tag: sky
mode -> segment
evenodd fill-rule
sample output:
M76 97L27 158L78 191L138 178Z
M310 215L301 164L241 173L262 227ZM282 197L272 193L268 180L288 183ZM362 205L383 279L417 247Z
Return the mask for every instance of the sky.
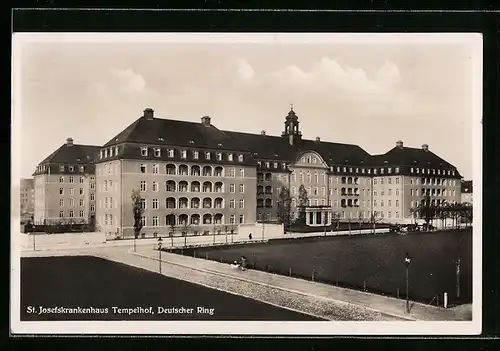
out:
M218 129L258 133L265 130L268 135L280 135L284 127L284 119L293 103L304 138L361 145L369 154L386 153L401 139L406 147L419 147L426 143L432 151L457 167L465 179L471 179L473 164L473 123L479 123L480 116L473 102L474 85L478 80L472 65L478 58L477 46L463 40L413 40L409 37L397 40L375 40L369 36L361 40L335 40L335 34L327 40L281 40L277 37L253 36L251 40L224 40L208 42L205 37L183 40L145 40L141 37L99 40L99 35L82 40L67 33L62 40L60 36L44 36L44 40L14 38L14 103L16 107L12 116L20 123L20 177L30 177L37 164L63 144L71 136L76 144L103 145L140 116L146 107L154 108L156 117L200 122L202 116L208 115Z

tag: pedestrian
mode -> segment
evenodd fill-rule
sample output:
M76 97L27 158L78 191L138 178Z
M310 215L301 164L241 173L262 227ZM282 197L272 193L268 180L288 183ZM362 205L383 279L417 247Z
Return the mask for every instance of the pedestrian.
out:
M245 270L247 265L247 260L245 256L241 256L241 260L240 265L242 270Z
M249 237L249 240L252 240L252 233L250 233L248 237Z

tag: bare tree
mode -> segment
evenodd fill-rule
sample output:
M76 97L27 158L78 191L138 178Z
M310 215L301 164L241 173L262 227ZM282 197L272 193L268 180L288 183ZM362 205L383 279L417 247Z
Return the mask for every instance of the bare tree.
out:
M187 239L188 233L190 229L190 225L188 221L187 220L180 223L180 230L181 234L184 238L184 246L187 246Z
M132 207L134 222L134 227L133 225L135 239L137 239L143 226L142 223L142 216L144 212L144 209L142 203L142 198L139 190L133 190L131 194L132 202Z
M278 203L278 214L277 212L278 220L284 225L284 229L286 233L286 231L290 224L291 218L291 201L290 192L288 188L284 186L282 186L280 191Z
M173 248L174 244L174 235L177 228L176 217L175 211L172 211L166 216L170 219L167 221L167 225L169 229L169 236L171 239L171 245Z
M306 211L306 207L308 206L309 202L307 191L304 186L305 185L301 184L298 191L299 191L298 199L299 219L305 223Z

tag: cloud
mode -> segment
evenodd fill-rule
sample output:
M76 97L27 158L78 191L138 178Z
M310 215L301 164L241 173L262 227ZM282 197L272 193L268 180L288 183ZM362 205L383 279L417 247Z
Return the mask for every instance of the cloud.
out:
M243 81L247 81L253 78L254 76L254 71L251 65L245 60L241 58L237 60L237 72L239 79Z
M102 98L106 98L112 95L123 95L121 94L132 96L140 94L145 92L147 86L145 78L140 74L137 73L130 69L112 69L104 74L104 78L97 80L90 84L90 90Z

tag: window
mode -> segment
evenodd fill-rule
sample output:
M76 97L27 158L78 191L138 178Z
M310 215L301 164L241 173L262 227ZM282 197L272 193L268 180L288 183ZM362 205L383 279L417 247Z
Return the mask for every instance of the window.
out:
M140 200L140 208L142 209L146 209L146 199L142 198Z
M399 207L399 200L396 200L396 204L395 202L396 207Z
M233 168L231 168L229 174L230 177L235 177L235 169Z
M239 191L240 193L244 193L244 184L239 184Z
M210 152L205 152L205 158L206 160L210 160L211 159L211 155Z
M140 184L140 190L141 192L145 192L147 190L146 181L141 181Z
M59 183L64 183L64 177L62 176L60 177L59 178Z
M62 218L64 217L64 212L62 211L59 212L59 217Z
M64 194L64 188L60 188L59 192L61 196L62 195Z
M276 162L274 162L273 166L275 167L273 168L278 168L278 163Z
M64 207L64 199L60 199L59 201L59 205L60 207Z
M154 192L158 192L159 190L158 182L154 181L152 183L152 191Z
M391 207L392 205L392 200L388 200L388 206Z
M84 182L84 178L82 177L81 176L79 180L80 184L83 184Z
M142 216L141 219L141 226L145 227L147 223L146 221L146 217L144 216Z
M152 204L153 209L158 209L159 207L159 203L158 199L153 199Z
M396 167L395 169L395 173L399 173L400 170L399 167Z
M270 162L266 162L265 164L266 168L270 168Z
M388 177L387 182L388 184L392 184L392 178L390 177Z
M74 195L74 188L70 188L70 195Z
M96 205L92 204L90 206L90 212L95 212L95 206Z
M193 151L193 158L195 159L199 159L199 152L197 151Z
M244 208L244 199L240 199L239 202L239 208L242 209Z
M60 172L64 172L65 168L64 165L60 165L59 168Z
M146 173L146 165L144 164L140 164L140 173Z
M186 159L187 157L187 151L185 150L181 150L181 158Z
M235 200L233 199L232 198L229 202L229 208L233 208L234 210L235 206Z
M80 188L79 190L79 194L82 195L84 194L84 188Z
M230 184L229 191L230 189L230 193L235 193L235 184Z
M69 211L69 217L72 218L74 217L74 211L70 210L72 211Z
M397 196L399 196L399 189L396 189L395 194Z
M244 169L240 169L239 172L239 177L244 177Z
M154 148L154 156L156 157L160 157L161 155L161 149L159 148Z
M216 158L218 161L222 161L222 153L218 152L217 154L216 152Z
M159 217L157 216L153 216L152 219L152 225L155 227L159 226Z
M399 184L399 180L400 180L398 176L395 180L396 180L396 184Z
M108 183L106 179L104 182L104 191L107 192L108 190Z
M90 199L91 201L95 201L95 194L93 193L90 194Z
M373 180L373 184L377 184L377 178L374 178Z
M84 217L84 212L85 211L81 210L79 212L79 217Z
M148 148L146 147L141 147L141 156L147 156L148 154Z
M158 174L159 172L159 165L157 164L153 164L152 167L152 173L154 174Z
M412 189L410 190L411 196L414 196L414 189Z
M397 210L395 213L396 218L399 218L399 213Z
M167 150L168 156L168 157L173 158L175 155L174 149L169 149Z
M74 178L75 177L71 176L69 178L69 183L74 183Z
M79 199L79 205L80 207L84 206L84 199Z

